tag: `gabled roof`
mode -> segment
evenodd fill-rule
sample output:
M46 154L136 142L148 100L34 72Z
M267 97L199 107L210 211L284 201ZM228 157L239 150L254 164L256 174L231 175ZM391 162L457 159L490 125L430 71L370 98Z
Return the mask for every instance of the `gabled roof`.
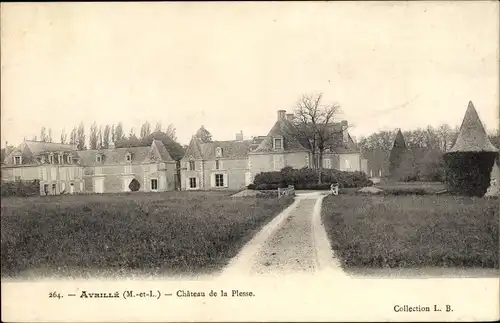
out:
M57 153L61 152L75 154L77 147L74 145L65 144L44 142L38 141L26 140L11 151L4 159L3 164L8 166L14 164L12 157L15 155L22 155L22 164L39 164L40 162L38 156L42 154L49 153Z
M455 143L448 153L455 152L498 152L498 149L492 145L480 120L476 110L470 100Z
M25 140L26 145L34 155L36 155L40 153L49 152L63 152L76 151L78 146L69 144L53 143L43 142L37 141Z
M291 123L285 119L281 120L278 120L271 129L266 137L262 141L259 145L253 152L270 152L274 151L273 146L273 138L281 136L284 140L283 145L284 151L308 151L302 144L291 135Z
M201 143L199 139L195 136L192 136L191 140L185 152L183 159L192 157L195 159L202 159L202 152Z
M247 158L250 150L251 141L215 141L201 144L202 153L203 159L212 159L216 157L215 154L216 148L219 147L222 149L222 158L238 159L242 159Z
M166 148L163 143L159 140L153 140L151 147L157 153L161 160L166 161L173 161L172 157L171 156Z
M360 148L358 146L354 141L350 135L349 133L348 135L348 139L347 143L342 142L335 145L330 149L330 151L338 154L343 153L358 153L360 152ZM334 134L337 135L339 134Z

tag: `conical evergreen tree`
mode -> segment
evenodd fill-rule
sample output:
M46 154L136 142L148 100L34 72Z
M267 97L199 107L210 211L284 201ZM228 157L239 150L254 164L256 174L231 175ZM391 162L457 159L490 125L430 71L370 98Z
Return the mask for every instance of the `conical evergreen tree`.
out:
M451 149L444 155L447 187L449 191L465 195L484 196L491 183L490 179L491 173L495 159L499 151L490 142L484 128L474 107L470 100L467 108L457 139Z
M405 140L402 133L400 129L398 129L390 154L389 159L389 173L392 178L397 177L396 172L399 167L400 167L403 157L407 152L407 148Z

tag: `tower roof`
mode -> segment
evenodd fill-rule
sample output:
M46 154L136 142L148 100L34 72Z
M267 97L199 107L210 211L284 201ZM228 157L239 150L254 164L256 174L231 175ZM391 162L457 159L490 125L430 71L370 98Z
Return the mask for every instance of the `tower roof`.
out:
M454 145L448 152L498 152L498 149L494 147L490 141L475 109L473 104L470 100L457 138Z

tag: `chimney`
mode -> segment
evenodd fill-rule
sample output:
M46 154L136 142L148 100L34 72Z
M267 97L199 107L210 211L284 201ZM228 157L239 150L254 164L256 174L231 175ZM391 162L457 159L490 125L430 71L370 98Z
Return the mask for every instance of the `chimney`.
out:
M240 132L236 134L236 141L243 141L243 133L241 130Z
M342 120L341 122L342 128L342 135L343 143L346 144L347 144L349 140L348 137L348 124L346 120Z
M278 110L278 121L283 120L285 120L286 110Z
M292 113L288 113L290 114L286 114L286 117L287 121L291 122L292 120L293 122L294 114Z

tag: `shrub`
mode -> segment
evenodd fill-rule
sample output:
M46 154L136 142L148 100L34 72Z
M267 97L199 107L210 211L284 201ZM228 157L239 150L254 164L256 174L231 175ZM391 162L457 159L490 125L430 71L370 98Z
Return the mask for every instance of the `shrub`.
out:
M129 189L134 192L139 190L140 188L140 184L138 180L134 178L134 180L133 178L129 185Z
M1 186L1 197L15 196L24 197L32 196L36 196L40 195L40 185L39 180L35 180L31 181L26 181L6 182L2 181Z
M264 172L260 173L255 176L254 183L247 187L250 189L264 190L282 188L292 185L297 189L328 189L331 183L338 183L340 188L347 188L371 186L373 184L368 178L365 173L359 172L348 172L331 169L322 169L321 174L322 184L318 185L318 170L306 168L298 169L294 169L290 167L286 167L279 172Z
M445 167L445 175L447 187L449 191L462 195L473 196L483 196L486 192L490 184L490 175L497 153L491 152L452 152L444 155Z
M394 189L384 189L382 193L385 195L393 195L397 196L404 195L430 195L434 193L429 192L422 188L412 188L402 189L396 188Z

